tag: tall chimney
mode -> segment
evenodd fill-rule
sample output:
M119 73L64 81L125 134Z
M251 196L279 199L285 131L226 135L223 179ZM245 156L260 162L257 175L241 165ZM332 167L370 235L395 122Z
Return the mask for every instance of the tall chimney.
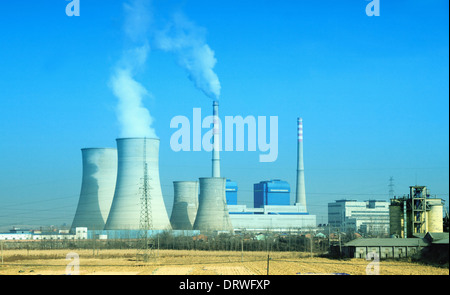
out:
M212 166L212 177L220 177L220 158L219 154L220 146L219 136L220 136L219 124L218 105L219 105L218 101L214 101L213 104L213 145Z
M305 187L304 174L303 151L303 129L302 118L297 118L298 135L297 152L297 171L296 194L296 205L302 206L302 210L306 211L306 202Z

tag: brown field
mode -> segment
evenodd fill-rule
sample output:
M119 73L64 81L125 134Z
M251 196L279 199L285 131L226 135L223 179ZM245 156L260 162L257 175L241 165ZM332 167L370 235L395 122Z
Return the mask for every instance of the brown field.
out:
M240 252L222 251L154 250L155 259L148 262L136 261L136 250L101 250L95 253L91 250L3 250L3 265L0 264L0 275L59 275L66 274L66 267L72 260L66 260L66 256L70 251L79 254L79 269L80 275L267 275L267 252ZM309 257L309 253L287 252L271 252L270 256L269 275L297 275L346 273L352 275L366 275L366 268L370 262L363 259L335 260L321 257ZM436 267L405 261L383 261L379 262L379 275L449 275L449 269Z

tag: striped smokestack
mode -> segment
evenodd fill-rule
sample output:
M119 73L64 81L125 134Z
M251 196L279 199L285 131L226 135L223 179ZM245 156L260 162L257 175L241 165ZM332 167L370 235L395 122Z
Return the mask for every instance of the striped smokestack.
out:
M297 171L296 194L296 205L301 205L306 213L306 202L305 187L304 174L303 151L303 129L302 118L298 118L297 121L298 140L297 145Z
M213 145L212 166L212 177L220 177L220 159L219 152L220 148L219 135L219 126L218 105L218 101L214 101L213 104Z

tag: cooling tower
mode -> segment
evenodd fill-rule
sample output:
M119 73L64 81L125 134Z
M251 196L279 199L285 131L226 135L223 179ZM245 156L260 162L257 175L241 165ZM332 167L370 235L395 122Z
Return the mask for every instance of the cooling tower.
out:
M212 177L220 177L220 157L219 153L220 149L220 139L219 141L220 136L219 132L220 132L219 124L218 107L218 101L214 101L213 104L213 144L212 165Z
M170 220L173 230L192 230L198 208L198 181L173 181L174 189L174 202L171 216Z
M226 202L226 195L225 191L226 185L226 178L214 177L212 178L200 178L199 181L200 188L199 207L193 228L194 230L209 231L233 231Z
M106 230L136 229L140 229L141 203L141 199L143 195L147 195L148 212L150 229L171 229L171 227L162 194L159 175L159 139L147 138L118 138L117 142L118 164L117 179L113 202L111 208L105 227Z
M113 199L117 173L117 150L106 148L87 148L82 150L82 182L79 200L76 212L72 224L71 229L78 227L87 227L88 229L101 230L104 228Z
M296 192L296 202L295 200L296 205L302 206L303 209L306 213L306 203L305 186L304 175L303 152L303 129L302 118L298 118L297 121L298 138L297 145L297 169Z

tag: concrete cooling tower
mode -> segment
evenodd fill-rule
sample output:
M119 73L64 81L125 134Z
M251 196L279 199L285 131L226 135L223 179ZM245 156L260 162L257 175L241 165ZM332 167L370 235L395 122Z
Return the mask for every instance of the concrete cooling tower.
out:
M144 194L148 196L146 200L148 211L150 229L171 229L171 227L162 194L159 173L159 139L149 138L117 138L118 166L117 179L112 206L105 226L105 230L136 230L140 229L141 221L141 199Z
M86 227L90 229L103 230L108 216L113 199L117 173L117 150L108 148L87 148L82 150L82 166L83 164L81 190L77 209L72 224L71 229L78 227Z
M198 206L198 181L173 181L174 189L174 200L172 212L170 220L173 230L192 230L195 219L197 214Z
M226 178L213 177L211 178L200 178L199 181L200 186L199 207L193 228L194 230L209 231L207 230L216 231L233 231L233 230L226 202L226 195L225 191L226 187Z

